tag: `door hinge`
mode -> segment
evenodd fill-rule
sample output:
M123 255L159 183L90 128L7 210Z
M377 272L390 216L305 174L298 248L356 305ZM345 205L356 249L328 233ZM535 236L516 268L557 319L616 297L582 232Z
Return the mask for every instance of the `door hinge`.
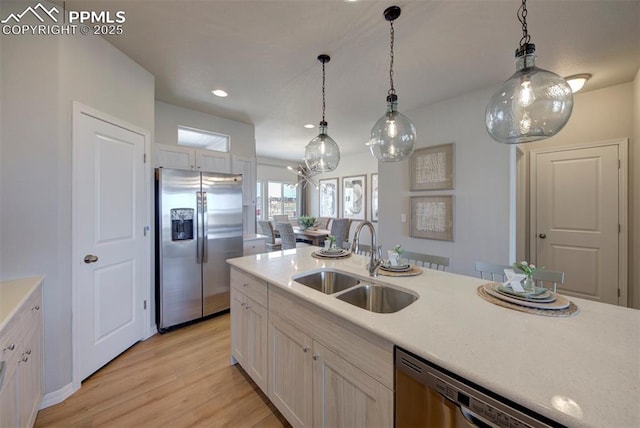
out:
M147 302L145 299L143 302L143 309L146 310L147 308Z
M145 152L143 155L143 163L146 163L147 161L147 155Z
M618 167L620 170L621 166L621 161L619 158L618 163Z
M148 226L144 226L143 231L143 236L147 236L147 232L150 230L150 226L146 225Z
M618 224L618 233L621 233L621 224Z
M621 296L621 291L619 287L617 291L618 297L619 299Z

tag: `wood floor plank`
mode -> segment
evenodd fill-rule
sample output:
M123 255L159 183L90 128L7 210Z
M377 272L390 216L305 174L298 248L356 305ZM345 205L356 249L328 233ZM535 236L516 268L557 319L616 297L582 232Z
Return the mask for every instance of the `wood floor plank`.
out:
M34 427L170 427L174 428L203 427L289 427L288 423L241 368L229 365L230 355L230 330L229 313L160 335L136 344L83 382L81 389L62 403L39 411Z

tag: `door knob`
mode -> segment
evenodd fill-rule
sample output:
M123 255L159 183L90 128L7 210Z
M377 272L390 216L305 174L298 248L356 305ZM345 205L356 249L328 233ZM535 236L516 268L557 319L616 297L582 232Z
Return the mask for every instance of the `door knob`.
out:
M540 233L539 236L540 239L546 239L546 234L542 233Z
M98 257L94 255L89 254L84 257L84 262L87 264L94 263L98 261L99 259Z

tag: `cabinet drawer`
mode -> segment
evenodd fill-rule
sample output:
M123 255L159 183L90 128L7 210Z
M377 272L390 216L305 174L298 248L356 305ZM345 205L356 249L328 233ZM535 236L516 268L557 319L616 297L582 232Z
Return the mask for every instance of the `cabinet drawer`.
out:
M231 270L231 286L255 301L266 308L268 299L267 294L268 289L266 281L264 281L232 267Z
M258 254L266 252L265 241L263 240L252 240L244 242L244 247L243 255L249 255Z

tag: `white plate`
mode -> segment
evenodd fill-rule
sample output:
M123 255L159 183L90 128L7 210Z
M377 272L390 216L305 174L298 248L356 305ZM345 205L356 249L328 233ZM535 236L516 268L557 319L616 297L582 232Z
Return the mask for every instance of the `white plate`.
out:
M570 301L563 296L555 294L556 300L552 302L544 302L524 300L509 296L498 291L497 287L501 284L497 283L490 283L483 286L484 290L490 295L504 301L518 305L528 307L539 309L556 310L560 310L569 307Z

